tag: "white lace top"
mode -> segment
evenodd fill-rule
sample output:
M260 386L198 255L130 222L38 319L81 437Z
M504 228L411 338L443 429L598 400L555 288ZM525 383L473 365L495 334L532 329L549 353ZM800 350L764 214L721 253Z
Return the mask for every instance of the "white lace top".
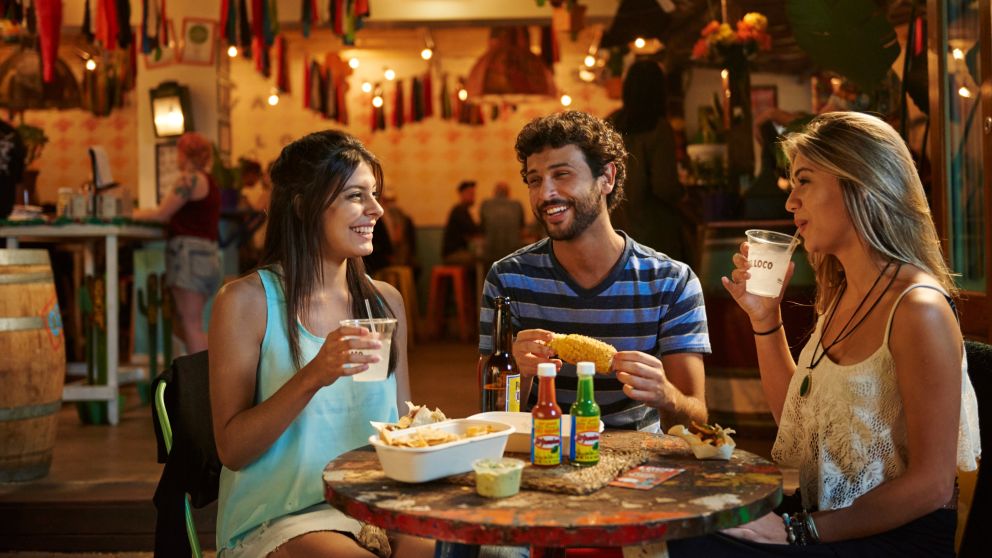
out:
M806 367L823 325L824 317L820 316L813 334L801 353L798 369L789 385L772 456L780 464L798 468L804 508L826 510L849 507L856 499L884 482L900 476L906 468L908 457L907 436L903 406L898 389L894 360L887 344L895 309L907 292L918 287L941 289L927 284L913 284L901 293L889 315L882 346L861 363L840 366L827 357L814 369L810 392L804 397L799 395L800 386L807 373ZM967 361L964 357L962 364L962 399L958 434L957 463L961 470L974 470L981 451L976 397L967 372Z

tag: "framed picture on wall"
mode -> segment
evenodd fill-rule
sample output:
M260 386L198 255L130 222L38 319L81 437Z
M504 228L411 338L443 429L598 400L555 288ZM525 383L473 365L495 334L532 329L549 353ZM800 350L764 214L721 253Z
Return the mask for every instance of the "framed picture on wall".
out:
M169 66L177 62L177 48L176 50L177 40L173 20L167 19L166 24L169 35L169 42L160 48L143 55L146 69L151 69Z
M170 189L177 183L181 176L177 158L177 146L175 142L166 142L155 145L156 163L156 204L160 203Z
M209 19L186 17L183 21L182 46L180 54L180 60L183 64L208 65L214 65L217 39L217 22Z
M751 89L751 102L752 114L755 118L770 109L778 108L777 99L777 86L773 85L754 85Z

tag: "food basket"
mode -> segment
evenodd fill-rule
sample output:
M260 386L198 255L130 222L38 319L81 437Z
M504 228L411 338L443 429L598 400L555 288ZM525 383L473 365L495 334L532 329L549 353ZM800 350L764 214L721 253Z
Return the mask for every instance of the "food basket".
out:
M514 427L503 422L473 419L456 419L428 425L390 432L395 437L413 436L416 431L427 429L438 430L463 437L456 440L426 447L407 447L388 445L377 435L370 436L369 443L374 447L385 475L397 481L413 483L424 482L471 471L473 461L484 458L499 459L502 455L508 438L514 431ZM464 437L471 427L490 427L491 432L468 438Z
M505 451L515 453L530 453L532 418L531 413L521 412L511 412L493 411L472 415L468 419L480 419L501 422L514 426L515 432L509 436L506 446ZM563 455L568 455L570 450L571 416L565 413L562 417L562 447ZM599 431L603 433L604 423L600 419L599 424Z

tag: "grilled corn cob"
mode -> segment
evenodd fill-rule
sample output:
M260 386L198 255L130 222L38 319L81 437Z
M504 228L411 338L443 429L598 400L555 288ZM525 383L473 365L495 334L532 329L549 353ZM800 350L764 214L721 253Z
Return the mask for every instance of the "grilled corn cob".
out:
M590 361L594 363L596 372L601 373L608 373L610 369L613 358L617 351L613 346L593 338L577 334L554 334L553 338L549 345L563 361L574 364L583 361Z

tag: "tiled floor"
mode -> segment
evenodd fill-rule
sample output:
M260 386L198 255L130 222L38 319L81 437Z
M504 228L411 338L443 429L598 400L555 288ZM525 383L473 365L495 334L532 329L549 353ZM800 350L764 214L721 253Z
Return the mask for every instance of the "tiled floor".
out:
M114 427L81 425L72 404L63 405L51 472L47 477L33 482L17 484L0 484L0 510L24 504L43 506L47 504L88 503L94 502L106 506L119 502L123 505L146 506L147 511L133 516L131 521L143 523L132 527L147 534L154 531L154 513L149 504L161 471L161 465L156 463L155 442L149 405L142 406L133 387L125 388L127 406L120 424ZM476 390L476 348L473 344L450 343L419 343L410 354L412 393L415 402L439 407L450 417L463 417L478 411L478 397ZM742 448L767 456L771 445L768 440L739 440ZM124 556L146 557L151 555L141 553L113 554L75 553L73 557ZM56 554L22 552L0 555L32 558ZM787 479L787 485L795 486L794 480ZM0 542L0 549L8 547Z

